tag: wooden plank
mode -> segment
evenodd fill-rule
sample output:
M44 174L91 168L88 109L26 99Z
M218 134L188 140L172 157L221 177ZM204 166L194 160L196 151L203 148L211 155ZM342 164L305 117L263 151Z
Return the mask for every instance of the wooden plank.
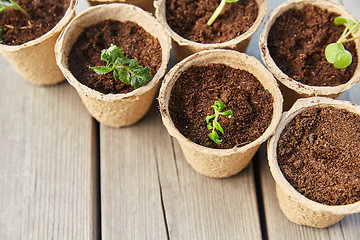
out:
M176 140L171 138L163 125L155 102L146 117L134 126L118 129L101 126L101 197L102 235L103 239L117 239L121 237L125 239L238 239L261 239L260 222L258 213L253 170L251 165L236 176L228 179L212 179L196 173L187 163ZM172 52L168 70L176 63Z
M175 159L167 158L163 157L162 162L170 161L176 167L172 167L173 172L168 175L168 179L161 181L163 185L164 204L167 217L170 234L170 239L261 239L260 223L257 206L253 168L251 164L240 173L232 177L224 179L215 179L203 176L197 173L186 161L176 140L173 138L173 146L175 154ZM176 190L178 191L173 198L166 195L174 189L171 185L177 185ZM170 218L176 214L180 214L176 222L172 223ZM171 234L172 231L182 233L182 235ZM169 186L165 186L168 182L173 183Z
M131 127L119 129L113 129L101 125L101 163L102 231L104 239L132 238L179 239L257 239L261 238L254 185L252 165L236 176L228 179L211 179L197 174L186 162L176 141L169 137L160 120L157 109L153 106L148 116L139 123ZM258 158L262 159L261 168L262 184L270 239L280 239L278 234L287 231L283 239L343 239L340 223L329 229L319 230L300 226L290 223L279 209L274 191L274 183L270 174L264 174L267 170L266 155ZM249 45L248 54L260 58L257 42L259 30ZM274 6L283 1L270 1L269 7ZM263 146L261 153L266 153Z
M149 115L139 123L130 127L119 129L112 129L101 125L101 174L102 224L103 239L118 239L120 235L125 238L150 239L166 239L166 230L170 239L238 239L243 237L247 239L260 239L261 237L252 167L251 166L235 177L221 180L204 177L197 173L188 165L181 152L179 145L173 141L162 124L155 104L151 110Z
M0 70L1 74L0 89L0 150L1 154L0 163L0 239L97 239L99 227L97 221L97 183L95 167L96 161L94 131L94 122L87 112L76 92L71 86L66 83L47 87L35 86L27 82L18 75L2 56L0 56Z
M169 239L260 239L261 235L258 212L253 169L252 164L236 176L225 179L212 179L201 175L195 172L186 161L177 140L170 136L161 122L158 110L156 110L157 118L157 132L159 139L163 139L161 148L156 148L163 209L168 230ZM167 68L170 69L175 63L175 58L172 52L171 58Z
M164 154L162 148L170 143L170 137L164 139L160 137L161 131L155 103L151 109L149 114L138 123L132 126L116 129L100 125L101 161L101 205L102 227L102 239L167 239L166 227L162 209L161 191L159 183L157 160L158 154Z

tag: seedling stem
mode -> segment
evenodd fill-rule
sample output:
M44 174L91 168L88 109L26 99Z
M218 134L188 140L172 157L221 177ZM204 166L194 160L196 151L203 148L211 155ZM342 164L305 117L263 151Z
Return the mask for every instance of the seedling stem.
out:
M207 25L210 26L211 26L216 19L220 14L224 7L225 7L226 3L238 2L240 0L221 0L220 4L219 5L214 12L210 19L208 20Z

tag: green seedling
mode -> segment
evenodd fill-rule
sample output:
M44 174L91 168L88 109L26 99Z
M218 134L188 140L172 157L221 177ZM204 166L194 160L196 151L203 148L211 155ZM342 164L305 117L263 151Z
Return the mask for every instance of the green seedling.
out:
M6 1L8 0L0 0L0 13L7 9L15 9L20 11L26 15L28 15L28 13L16 3L12 0ZM0 43L3 43L2 36L3 30L0 24Z
M234 111L230 110L224 112L220 112L225 108L225 104L223 102L219 101L216 101L215 100L214 105L210 106L214 109L215 113L214 115L208 116L206 117L207 127L210 131L211 129L213 131L209 134L207 135L217 144L221 144L222 140L216 131L217 130L224 134L224 131L220 124L218 123L218 119L219 115L229 116L228 117L228 118L232 118L233 116L233 112ZM213 120L211 124L211 122L212 118Z
M221 0L220 4L219 5L214 12L210 19L208 20L207 25L210 26L211 26L216 19L219 15L225 6L227 2L228 3L238 2L240 0Z
M359 30L359 26L360 20L356 23L350 20L341 17L337 17L334 21L336 25L341 25L346 24L345 28L341 36L337 42L329 44L325 49L325 56L328 62L332 63L333 64L335 68L344 68L350 65L352 61L352 57L351 53L344 48L343 43L351 41L360 37L347 38L350 34L354 34Z
M111 45L108 49L103 49L101 53L101 59L107 62L106 66L90 67L93 70L98 74L106 74L113 71L113 75L115 80L119 80L127 84L132 86L136 89L140 87L145 86L152 78L149 67L144 68L138 64L138 61L131 59L126 58L120 48L115 45Z

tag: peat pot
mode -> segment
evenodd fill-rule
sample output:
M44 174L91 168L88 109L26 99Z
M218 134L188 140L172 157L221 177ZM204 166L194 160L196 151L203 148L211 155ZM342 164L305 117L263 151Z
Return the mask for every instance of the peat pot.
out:
M284 73L275 62L270 53L268 43L269 33L276 20L286 12L291 9L299 9L309 4L338 14L341 16L356 22L356 18L343 6L333 1L317 0L291 0L282 4L270 12L268 17L261 32L259 43L260 50L262 59L265 65L278 81L279 85L284 97L284 110L288 110L294 103L297 99L314 96L321 96L336 99L340 94L354 85L360 80L360 61L354 64L355 72L349 80L343 84L331 86L327 85L318 86L306 84L296 80ZM299 61L304 61L305 66L310 65L306 62L320 62L320 59L325 60L324 50L319 54L317 53L309 54L305 52L300 59L294 60L294 62L286 60L285 62L290 63L289 66ZM319 39L315 39L311 42L303 43L304 34L298 34L294 39L295 42L290 45L301 46L304 50L313 44L319 43ZM354 41L355 43L355 50L359 58L360 55L360 40L358 39ZM310 68L306 76L310 75L317 77L322 73ZM279 50L275 50L276 54L278 55ZM288 28L293 29L299 29L296 27ZM354 36L360 36L359 32ZM320 57L316 59L316 55L320 55ZM302 69L304 66L295 68ZM278 35L282 37L283 33ZM309 24L304 23L307 27ZM297 56L301 56L300 52ZM329 79L333 77L329 75ZM323 63L328 64L332 66L330 63ZM336 27L340 30L339 26ZM315 55L314 59L311 58ZM333 22L331 24L336 25ZM301 77L303 80L305 77ZM284 24L288 25L289 23Z
M155 10L153 6L153 0L88 0L90 6L93 6L101 4L120 3L131 4L139 7L146 11L153 13L155 12Z
M173 46L175 55L178 61L180 61L186 57L192 54L203 50L214 49L231 49L236 50L241 52L245 52L248 46L250 40L252 36L258 28L263 20L265 16L267 9L267 0L256 0L258 7L258 15L255 21L251 27L244 33L237 37L225 42L217 43L202 43L196 42L186 39L171 29L167 21L166 16L166 0L154 0L155 14L157 18L164 27L173 40Z
M75 16L75 10L78 0L71 0L69 7L60 21L48 32L38 38L22 44L20 45L10 45L0 44L0 52L22 77L33 84L42 85L50 85L62 82L65 78L57 65L55 60L54 45L60 33L69 22Z
M91 115L102 124L113 127L119 127L131 125L140 120L148 111L151 105L159 83L165 72L170 55L171 43L170 38L156 19L147 12L135 6L126 4L115 3L113 4L104 4L93 7L78 15L73 19L58 40L55 49L57 63L68 81L77 91L80 97ZM152 36L159 40L161 48L161 55L162 61L160 67L148 84L127 93L111 94L113 93L105 94L95 90L79 82L69 70L68 59L69 53L73 45L85 29L108 19L123 22L128 21L136 23Z
M342 167L347 163L343 161L343 154L348 154L349 150L337 150L337 146L330 141L337 138L340 146L353 144L359 146L358 131L355 125L345 122L354 117L335 119L335 110L346 110L356 116L360 115L360 107L347 101L334 100L329 98L319 97L311 97L297 100L293 106L288 112L284 112L279 124L274 135L269 139L267 148L268 154L268 161L272 175L276 183L276 193L279 203L281 209L288 219L293 222L299 224L319 228L324 228L333 225L347 215L360 212L360 201L355 200L360 197L353 193L358 191L353 185L350 190L352 196L350 196L351 204L340 204L339 201L350 201L346 198L347 194L344 187L339 185L351 177L351 175L348 170L354 169L358 173L358 169L355 164L351 168ZM324 124L320 127L315 124L308 120L316 114L309 114L305 111L315 108L319 110L330 111L330 120L316 120ZM294 118L301 114L307 114L307 117L301 116L298 121L303 128L300 132L281 135L285 130L286 126L290 126ZM325 134L308 134L307 131L312 131L313 127L322 131L329 129L329 138L326 138ZM300 149L295 148L302 143L320 150L312 153L308 153L308 147L299 147ZM342 131L346 125L355 136L342 136ZM299 135L301 139L299 145L283 139L288 139L297 138ZM292 146L289 151L279 151L280 146ZM297 191L290 181L294 181L301 190ZM352 161L359 161L357 156L352 155ZM314 181L309 184L302 185L304 181ZM344 142L344 139L350 140L351 143ZM357 147L351 146L350 152ZM292 124L288 129L295 129ZM322 168L312 166L320 166L322 165L326 166ZM280 157L282 162L281 168L279 162ZM347 172L339 172L344 168ZM294 177L286 178L289 174ZM288 170L295 168L301 170ZM335 173L328 172L333 169ZM330 181L336 181L335 185ZM356 179L350 181L357 182ZM298 157L303 155L307 157ZM316 189L307 189L312 187ZM339 122L344 120L345 123ZM300 191L304 191L303 195Z
M189 164L199 173L210 177L219 178L229 177L238 173L247 166L256 152L262 142L266 141L274 132L280 118L282 110L282 96L275 79L258 60L253 57L247 55L233 50L222 50L216 49L202 51L187 57L172 68L165 77L161 87L158 100L163 123L170 135L177 139L182 149L184 155ZM205 147L192 141L183 135L175 125L169 109L175 82L181 81L182 73L194 66L207 66L212 64L223 64L237 70L242 70L253 75L264 89L268 91L273 100L271 105L273 109L271 113L268 128L256 139L248 143L242 143L229 149L218 149L209 147ZM202 127L206 128L205 116L203 120L204 124ZM205 77L198 81L207 81ZM236 94L234 98L239 98ZM234 124L243 124L240 122Z

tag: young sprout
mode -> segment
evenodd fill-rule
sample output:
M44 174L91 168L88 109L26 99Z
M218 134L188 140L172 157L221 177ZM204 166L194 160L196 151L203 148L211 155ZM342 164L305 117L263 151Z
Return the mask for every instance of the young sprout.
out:
M28 13L16 3L12 0L6 1L8 0L0 0L0 13L5 10L8 9L15 9L20 11L26 15L28 15ZM0 27L0 43L3 43L2 36L3 29L1 28L1 24Z
M355 37L347 39L347 38L350 34L354 34L359 30L359 26L360 20L356 23L350 20L341 17L337 17L334 21L336 25L341 25L346 24L346 26L341 36L337 42L329 44L325 49L325 56L328 62L332 63L333 64L335 68L344 68L350 65L352 61L352 57L351 53L344 48L343 43L354 40L355 39L360 38L360 37Z
M216 131L217 130L224 134L224 131L220 124L218 123L218 119L219 115L229 116L228 117L228 118L232 118L233 116L233 112L234 111L230 110L223 112L219 112L221 111L225 108L225 104L223 102L219 101L215 101L214 104L214 105L210 106L214 109L215 113L214 115L208 116L206 117L207 127L210 131L211 129L213 131L209 134L207 135L217 144L221 144L222 140ZM211 124L210 120L213 119L212 123Z
M93 70L98 74L105 74L113 71L113 75L115 80L120 80L126 84L133 86L136 89L140 87L145 86L152 78L149 67L144 68L138 64L138 61L131 59L126 58L120 48L115 45L111 45L108 49L103 49L101 53L101 59L107 62L106 66L90 67Z
M226 3L238 2L240 0L221 0L220 4L219 5L214 12L210 19L208 20L207 25L209 26L213 25L212 24L216 19L219 15L223 9L225 7Z

